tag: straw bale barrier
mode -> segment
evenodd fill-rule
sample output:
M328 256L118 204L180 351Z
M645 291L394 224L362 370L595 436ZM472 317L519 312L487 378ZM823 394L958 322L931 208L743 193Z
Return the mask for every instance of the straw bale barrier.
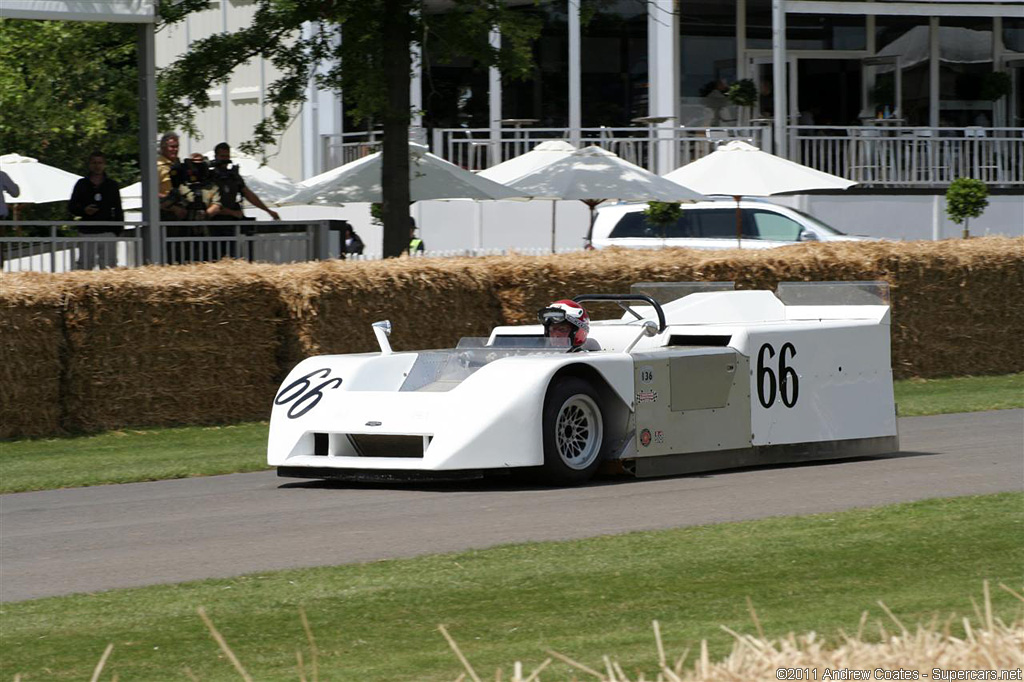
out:
M50 279L48 275L31 273L13 280L3 279L0 288L0 307L2 314L0 341L0 439L15 436L43 436L59 431L61 419L61 380L63 353L62 307L63 299L60 291L48 286Z
M391 341L396 350L453 346L461 336L485 336L494 325L533 323L535 311L551 301L583 293L627 291L637 281L735 281L738 288L773 288L781 281L884 280L891 285L893 365L897 378L1024 372L1024 239L984 238L965 241L818 243L767 251L748 249L716 252L675 249L657 251L617 250L539 257L512 256L462 259L400 259L372 262L321 262L274 266L239 262L41 275L29 273L0 275L0 326L4 331L0 438L152 425L227 423L266 418L277 384L297 361L312 354L365 352L377 349L370 323L387 318L395 323Z
M279 354L282 307L277 290L260 273L260 266L227 263L190 267L163 267L71 273L33 280L43 292L63 297L64 364L55 374L60 377L65 411L61 426L68 431L94 431L140 425L205 424L250 420L264 414L279 381ZM4 278L4 291L10 282L24 287L23 274Z
M387 319L393 321L392 346L397 350L453 347L463 336L486 336L494 326L502 324L503 316L485 263L471 259L398 259L386 261L355 262L333 261L305 263L277 269L271 276L287 307L290 322L285 353L288 368L309 355L376 351L380 349L370 326L374 322Z

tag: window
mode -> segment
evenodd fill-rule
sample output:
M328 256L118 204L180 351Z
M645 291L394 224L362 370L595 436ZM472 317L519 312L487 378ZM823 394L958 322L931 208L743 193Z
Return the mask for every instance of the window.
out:
M610 234L609 238L661 238L661 233L660 228L656 230L654 226L647 223L644 215L640 212L631 212L623 215Z
M676 223L665 226L657 225L648 222L642 212L637 211L624 214L610 234L609 238L681 238L692 237L689 221L686 212Z
M694 236L706 238L736 238L736 212L734 208L724 208L722 209L699 209L688 211L684 210L684 214L689 216ZM743 211L743 221L742 232L743 236L750 237L750 223L748 211Z
M798 241L802 228L800 224L785 216L772 212L760 210L753 210L752 214L755 227L755 237L764 240L787 241Z

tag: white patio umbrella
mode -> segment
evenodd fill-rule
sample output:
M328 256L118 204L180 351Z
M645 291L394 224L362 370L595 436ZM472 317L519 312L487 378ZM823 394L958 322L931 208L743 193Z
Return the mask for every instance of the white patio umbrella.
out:
M429 153L424 145L410 143L410 198L412 202L424 200L449 198L492 199L518 198L524 195L505 186L474 174ZM382 174L381 151L300 182L299 188L293 195L278 203L282 205L299 204L342 205L353 202L382 202Z
M20 193L16 199L5 192L3 197L7 203L48 203L70 199L74 186L81 177L58 168L40 162L36 159L13 153L0 156L0 169L7 173L19 187Z
M832 174L825 173L762 151L758 148L743 141L731 141L721 146L709 155L685 165L665 175L664 178L704 193L733 196L736 201L736 219L737 239L740 244L742 238L740 200L742 196L764 197L783 193L824 189L846 189L857 183Z
M595 207L610 198L625 201L656 201L673 202L702 200L704 196L678 183L667 180L596 146L589 146L523 176L508 184L511 188L532 198L580 200L590 207L591 218L587 238L588 244L592 236Z
M527 174L547 166L572 154L577 148L561 139L539 143L532 150L480 172L476 175L504 184L508 184ZM551 249L555 253L556 233L556 201L551 200ZM478 215L479 227L482 231L482 215Z
M535 146L532 150L477 173L478 176L504 184L510 183L525 175L566 157L578 150L566 141L558 140L543 142Z

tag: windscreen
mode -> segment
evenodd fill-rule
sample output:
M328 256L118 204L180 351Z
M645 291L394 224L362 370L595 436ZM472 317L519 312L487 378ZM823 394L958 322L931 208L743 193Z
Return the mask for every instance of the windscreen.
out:
M776 295L785 305L804 306L878 305L890 305L889 284L883 281L852 281L848 282L787 282L778 284Z
M552 339L534 336L510 336L498 336L494 345L488 345L488 339L481 337L469 337L461 339L456 349L420 351L399 391L427 391L442 392L451 390L474 373L491 362L510 357L534 355L547 355L565 353L568 349L568 339Z

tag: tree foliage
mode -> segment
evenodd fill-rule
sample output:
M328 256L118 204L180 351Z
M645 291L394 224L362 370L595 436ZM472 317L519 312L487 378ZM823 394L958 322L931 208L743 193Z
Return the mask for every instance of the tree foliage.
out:
M682 215L681 203L677 202L669 202L651 201L643 212L646 221L658 226L664 227L676 223Z
M0 153L17 153L75 173L84 174L87 156L98 148L108 155L108 174L123 185L138 180L138 140L137 67L134 26L119 24L0 19ZM44 217L37 211L34 217Z

